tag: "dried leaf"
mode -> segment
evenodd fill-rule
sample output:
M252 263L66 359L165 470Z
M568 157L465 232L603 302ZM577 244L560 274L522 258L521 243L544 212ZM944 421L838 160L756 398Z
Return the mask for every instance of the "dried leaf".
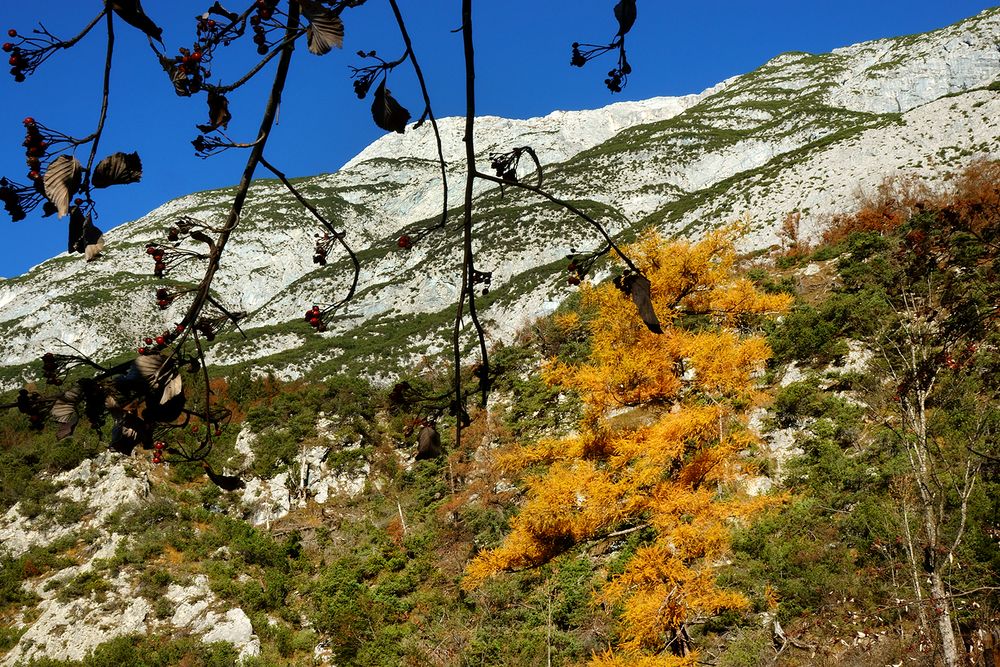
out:
M160 404L163 405L182 392L182 378L180 374L176 374L171 380L166 383L160 400Z
M140 182L142 175L142 165L138 153L134 152L130 153L117 152L100 161L96 166L91 177L91 185L96 188L104 188L114 185L120 185Z
M654 310L651 298L651 282L641 274L625 272L628 274L615 279L616 286L634 302L643 321L649 330L657 334L663 334L662 329Z
M148 422L152 422L169 423L175 421L183 412L185 404L185 397L183 392L175 394L172 398L162 402L157 402L155 394L147 397L145 409L143 413L143 418Z
M231 119L231 115L228 109L228 101L226 97L214 90L210 90L208 94L209 118L209 123L196 126L200 131L206 133L212 132L220 127L227 128L228 123Z
M78 191L81 184L82 174L82 164L74 157L62 154L49 164L44 175L44 187L45 195L55 207L60 218L68 214L70 210L70 203L72 198Z
M78 387L73 387L57 397L53 404L50 412L52 419L60 423L66 423L74 420L78 418L77 411L77 407L82 394Z
M103 251L105 244L103 234L100 234L96 227L91 226L91 229L97 230L99 235L94 242L86 244L84 249L85 261L89 262L93 260Z
M104 241L102 231L92 224L91 216L84 216L79 206L73 206L70 213L68 246L67 251L85 254L86 261L91 261L104 249Z
M227 10L216 0L212 7L209 8L207 13L221 16L232 22L237 21L239 17L238 13Z
M139 0L112 0L111 7L120 18L130 25L141 30L150 37L162 43L162 29L157 26L144 12Z
M619 24L618 36L623 36L630 31L636 19L637 11L635 0L620 0L614 8L614 14Z
M79 420L79 415L77 410L82 394L78 387L74 387L61 394L53 403L50 413L51 418L62 425L56 434L57 440L61 440L72 435Z
M375 124L382 129L399 133L403 133L407 122L411 117L410 113L395 100L385 86L385 80L383 80L374 94L374 98L371 110Z
M307 29L307 45L310 52L317 55L324 55L334 48L342 48L344 35L344 24L336 13L309 0L299 0L304 14L310 23Z
M134 370L145 382L149 386L154 387L159 386L164 377L163 368L166 359L158 353L137 356L133 363L133 369L130 370L130 374Z
M126 412L116 421L113 427L109 449L129 456L137 444L147 436L147 426L134 413Z
M417 460L427 460L441 457L444 453L441 444L440 435L432 425L425 425L421 430L418 436L418 441L417 452L415 458Z

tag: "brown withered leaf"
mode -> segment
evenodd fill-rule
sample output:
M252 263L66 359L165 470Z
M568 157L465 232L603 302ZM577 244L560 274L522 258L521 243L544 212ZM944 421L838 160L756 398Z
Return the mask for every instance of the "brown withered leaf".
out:
M209 116L209 124L197 125L197 128L204 133L212 132L220 127L227 128L228 124L232 117L228 109L228 99L223 95L213 90L209 90L208 96Z
M417 452L415 456L415 460L427 460L441 457L444 453L441 443L440 435L433 425L424 425L418 436L418 441Z
M158 353L150 354L138 355L133 363L133 368L136 374L150 387L158 387L161 385L165 375L163 367L167 359Z
M642 274L626 272L626 275L617 277L614 281L615 285L627 296L631 299L636 306L641 318L649 330L656 334L663 334L662 328L654 310L651 298L651 282Z
M92 261L103 249L105 244L102 231L94 225L90 216L84 216L79 206L73 206L70 213L68 243L67 252L83 253L87 262Z
M55 207L60 218L69 213L71 200L78 191L82 181L82 165L76 158L68 155L61 155L51 162L46 170L43 178L45 195Z
M176 396L181 394L183 387L182 378L179 373L174 375L172 379L167 382L164 388L160 401L161 405L165 404Z
M129 153L117 152L101 160L95 167L91 179L91 185L96 188L104 188L114 185L121 185L139 182L142 176L142 166L139 154L135 152Z
M385 80L383 80L376 91L371 109L374 122L378 127L387 131L394 131L398 133L404 133L406 124L412 115L392 97L389 90L385 86Z
M162 43L162 29L157 26L144 12L139 0L112 0L111 7L120 18L130 25L139 29L150 37Z
M637 15L636 0L621 0L614 6L614 15L619 24L618 36L623 36L630 31L636 19Z
M344 24L338 15L331 10L309 0L300 0L300 5L304 14L309 21L307 29L307 46L309 51L316 55L323 55L335 48L342 48L344 35Z
M56 437L60 440L72 435L79 420L78 408L82 394L81 390L77 387L73 387L56 398L50 410L50 417L61 425Z
M129 456L139 443L150 440L150 433L147 425L133 412L124 412L115 422L112 431L109 449Z

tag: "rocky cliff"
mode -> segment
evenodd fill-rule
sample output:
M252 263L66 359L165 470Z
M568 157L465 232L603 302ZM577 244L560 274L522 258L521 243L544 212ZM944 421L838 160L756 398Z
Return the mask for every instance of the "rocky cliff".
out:
M743 217L750 223L745 248L762 249L777 243L780 224L791 211L800 212L802 236L817 237L830 213L851 209L861 193L896 174L936 180L976 156L995 155L1000 148L1000 100L994 87L1000 76L1000 10L989 10L956 25L930 33L864 43L821 54L789 53L696 95L616 104L593 111L561 112L526 120L479 118L476 139L482 169L488 168L488 154L530 144L543 162L547 189L575 202L622 236L654 225L669 234L693 235ZM226 257L215 287L228 306L251 313L244 327L249 337L221 340L211 352L216 364L229 365L250 361L290 378L320 366L377 364L386 368L440 351L444 344L435 333L448 325L448 309L456 297L459 256L454 223L407 251L396 247L397 236L431 225L441 209L441 187L429 125L376 141L337 172L300 180L297 184L345 233L363 262L358 296L319 338L298 320L305 306L338 300L350 282L348 262L333 255L330 266L319 268L311 260L316 227L277 181L260 181L253 187L250 208ZM143 245L159 238L179 214L218 221L228 208L229 191L189 194L109 233L105 256L90 265L69 256L59 256L0 286L0 359L8 389L33 376L27 365L44 351L70 345L91 356L111 357L133 347L138 339L176 319L181 303L162 313L154 305L155 284ZM560 275L563 257L572 249L598 246L587 227L531 196L481 183L476 201L477 263L494 274L491 294L481 302L491 337L506 341L526 319L548 310L569 293ZM451 220L456 220L462 168L461 120L441 120L450 185Z

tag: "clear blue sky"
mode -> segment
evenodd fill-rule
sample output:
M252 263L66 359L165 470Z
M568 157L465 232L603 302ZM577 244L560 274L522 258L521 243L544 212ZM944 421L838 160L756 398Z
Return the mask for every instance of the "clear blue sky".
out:
M617 29L611 13L616 0L479 0L475 9L479 113L522 118L547 114L553 110L595 108L616 101L698 92L730 76L749 71L785 51L823 52L863 40L921 32L943 27L992 6L980 0L816 0L677 2L638 0L638 20L628 39L633 75L623 93L611 95L601 82L613 63L608 55L580 70L569 66L571 42L607 42ZM118 21L109 124L100 153L138 150L146 170L141 183L98 191L99 226L106 230L140 216L167 200L195 191L231 185L237 180L245 156L236 150L206 161L194 157L190 143L208 116L204 98L177 98L140 32ZM333 171L381 134L369 118L370 99L361 102L354 96L347 66L360 64L355 51L374 49L388 58L401 54L401 44L385 0L369 0L365 6L345 12L346 36L344 49L321 57L298 51L280 115L280 125L269 143L268 158L293 177ZM0 174L26 184L21 119L29 114L48 126L75 136L89 135L97 121L105 35L101 25L73 50L55 55L22 84L0 71ZM459 0L401 0L439 117L465 113L460 34L450 32L459 26ZM65 249L66 221L40 217L38 212L15 224L0 210L0 276L14 276ZM50 0L43 2L0 1L0 28L29 32L39 21L60 38L72 35L100 10L101 0ZM164 30L164 40L170 53L194 40L194 18L212 3L208 0L143 0L146 11ZM230 137L250 141L257 126L270 71L264 71L257 82L231 97ZM215 71L229 79L247 68L254 54L249 39L220 52ZM411 74L401 68L389 80L394 95L417 116L421 107ZM222 5L235 10L250 3L227 0Z

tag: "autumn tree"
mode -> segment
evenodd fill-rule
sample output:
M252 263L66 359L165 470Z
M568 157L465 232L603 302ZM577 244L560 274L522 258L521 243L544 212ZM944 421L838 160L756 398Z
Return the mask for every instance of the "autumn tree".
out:
M650 282L650 301L662 324L660 335L630 315L643 295L627 289L627 271L614 282L583 286L583 302L598 313L589 324L592 346L588 361L574 365L551 361L544 370L548 381L579 392L586 407L576 435L521 445L499 457L498 465L511 474L545 464L546 472L525 478L526 499L501 546L479 553L469 565L463 585L471 591L492 575L539 566L555 559L575 545L611 539L645 528L656 536L637 550L623 571L605 584L599 600L621 608L619 644L591 661L594 666L696 664L688 628L723 609L743 609L748 602L739 592L723 589L716 584L715 568L728 550L731 525L778 501L777 497L750 497L740 489L739 478L747 473L746 460L737 456L755 443L742 418L754 400L756 379L769 356L769 347L755 329L765 316L788 308L790 297L760 293L749 280L735 278L734 228L713 232L699 242L667 242L651 231L626 250Z
M979 162L966 169L945 201L924 197L899 230L899 243L882 271L890 314L876 339L874 367L879 381L868 395L869 406L887 432L887 442L902 454L908 466L899 499L902 531L919 620L926 635L937 637L944 665L960 665L962 648L957 631L956 591L963 567L963 542L970 528L971 502L981 482L983 463L997 460L996 437L1000 429L1000 379L997 375L996 352L1000 303L1000 162ZM865 258L855 259L863 267ZM868 273L861 268L859 279Z

